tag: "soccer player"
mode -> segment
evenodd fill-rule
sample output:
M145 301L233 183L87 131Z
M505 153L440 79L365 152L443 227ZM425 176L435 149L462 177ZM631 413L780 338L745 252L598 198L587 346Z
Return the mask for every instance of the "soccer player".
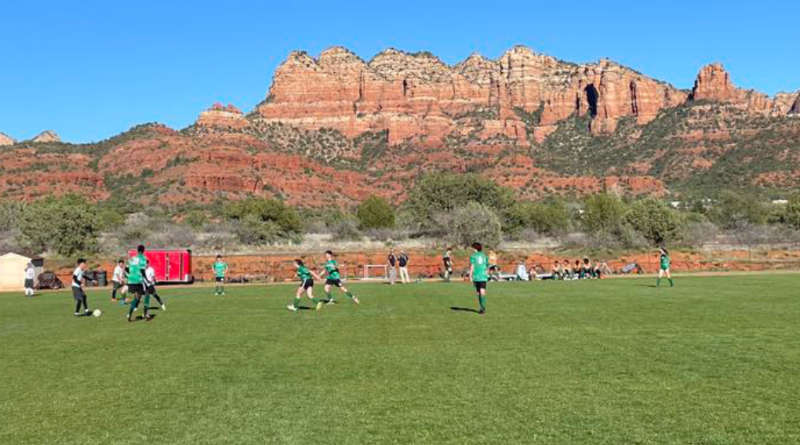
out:
M150 297L153 296L158 302L160 306L160 310L166 311L166 306L165 304L157 293L155 286L156 282L155 271L152 266L148 265L145 271L144 281L145 289L145 298L144 303L145 307L148 307L150 302Z
M112 277L112 290L111 301L116 303L117 299L117 292L122 288L124 280L125 268L125 264L123 260L119 260L113 272Z
M450 282L450 276L452 273L452 261L451 256L452 252L452 248L448 247L443 257L444 269L444 282Z
M397 262L397 258L395 254L394 249L391 249L389 254L387 258L389 265L388 263L389 271L388 269L390 284L394 286L397 276L397 271L396 266Z
M25 293L26 297L33 297L35 293L34 290L35 273L35 269L32 263L28 263L24 272L24 285Z
M483 248L481 244L476 242L472 246L474 252L470 258L470 273L469 271L470 280L472 281L477 292L479 304L480 305L479 314L486 314L485 300L486 296L488 275L487 276L488 262L488 258L485 253L482 252Z
M74 316L80 316L81 314L80 310L83 305L84 309L83 314L88 316L90 313L87 302L87 297L83 287L84 272L86 268L86 260L82 258L77 261L77 266L72 275L72 287L73 297L76 302L76 306Z
M325 294L326 294L327 304L334 304L334 298L331 292L332 287L337 287L350 298L351 298L354 303L359 304L358 298L347 289L342 283L338 266L332 251L329 250L325 252L326 260L324 267L327 276L324 288Z
M670 284L670 287L674 287L674 283L671 277L670 272L670 262L671 262L669 254L666 248L660 246L659 250L660 258L660 267L658 275L657 283L657 287L659 287L663 276L666 276Z
M297 270L297 275L301 280L301 284L297 289L293 304L287 306L288 309L295 312L299 309L298 305L303 294L305 292L310 300L316 304L316 310L321 310L323 302L318 299L313 297L313 290L314 282L312 276L321 280L320 276L306 267L301 259L296 259L293 264Z
M226 277L228 266L223 260L221 255L217 255L216 260L212 267L214 272L215 278L215 295L225 295L225 291L224 284Z
M137 309L143 295L145 294L143 285L144 273L148 263L144 255L145 249L144 245L137 246L137 255L128 259L127 267L128 271L127 280L129 291L134 294L134 298L129 307L127 318L128 322L135 321L132 317L133 312ZM148 308L146 304L143 309L144 315L144 319L148 321L151 319L148 313Z

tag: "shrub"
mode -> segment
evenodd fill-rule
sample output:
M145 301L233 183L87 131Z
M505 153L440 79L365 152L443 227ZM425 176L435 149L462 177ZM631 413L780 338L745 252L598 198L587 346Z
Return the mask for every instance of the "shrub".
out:
M781 215L781 220L786 224L796 229L800 229L800 196L796 195L789 199L789 201L783 211Z
M508 217L515 203L514 196L512 191L476 174L447 174L438 173L425 175L410 192L405 207L418 229L425 233L430 233L437 225L436 216L463 207L471 202L481 203L488 208L503 221Z
M438 225L438 233L452 245L468 246L477 241L489 246L498 246L502 240L502 225L499 218L492 209L485 205L475 202L471 202L450 212L441 213L435 217Z
M208 222L208 217L202 212L198 210L192 210L185 216L184 222L192 228L198 230L205 226Z
M621 229L627 209L625 204L617 197L603 193L587 196L584 201L584 211L582 219L584 226L589 233L595 233L601 231L606 231L612 233L616 233Z
M337 240L352 241L356 241L361 239L362 235L358 228L358 224L353 218L345 218L336 223L332 228L332 234Z
M286 206L283 202L272 199L249 198L244 200L227 204L223 209L224 216L230 220L237 222L236 231L237 235L244 244L261 244L277 242L281 237L289 238L294 241L299 240L303 227L302 221L297 212L292 207Z
M626 222L634 229L652 244L658 244L673 241L677 236L679 231L680 221L678 215L663 202L652 198L647 198L636 201L632 204L625 218Z
M546 203L533 203L529 202L517 203L508 213L504 227L505 230L513 233L523 229L529 229L541 234L554 235L561 234L569 230L571 223L570 213L562 201L554 201Z
M765 223L768 215L768 211L765 205L755 196L737 192L729 191L723 191L711 211L711 217L713 222L726 229L740 229L746 226Z
M359 205L356 214L361 229L376 229L393 228L395 225L395 217L394 210L390 203L384 198L372 195Z
M72 256L78 253L88 253L97 251L97 237L99 233L96 208L87 202L82 196L68 195L60 198L49 197L25 206L18 222L20 232L19 241L22 246L40 253L51 250L65 256Z
M253 245L273 244L280 240L281 229L277 222L271 221L264 221L255 215L250 214L244 216L234 227L234 232L239 240L244 244Z

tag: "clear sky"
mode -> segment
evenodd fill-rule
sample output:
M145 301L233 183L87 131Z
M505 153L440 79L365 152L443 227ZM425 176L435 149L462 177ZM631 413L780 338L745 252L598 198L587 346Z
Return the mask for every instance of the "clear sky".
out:
M409 51L429 50L447 63L454 64L476 51L494 59L517 43L571 62L588 62L607 57L681 88L690 88L701 65L717 61L725 64L737 85L770 93L800 89L800 4L797 0L547 1L349 1L171 1L19 1L0 1L0 131L18 139L28 139L44 129L56 130L67 142L85 142L103 139L143 122L161 122L178 129L192 123L200 112L215 102L232 103L247 111L265 97L275 68L292 49L303 49L315 56L333 44L346 46L367 60L387 46Z

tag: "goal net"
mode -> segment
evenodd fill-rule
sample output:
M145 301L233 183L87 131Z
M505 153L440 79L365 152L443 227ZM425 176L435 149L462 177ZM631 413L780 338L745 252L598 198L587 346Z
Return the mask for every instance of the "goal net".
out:
M384 280L388 279L388 266L384 264L385 265L365 265L363 279L366 280Z

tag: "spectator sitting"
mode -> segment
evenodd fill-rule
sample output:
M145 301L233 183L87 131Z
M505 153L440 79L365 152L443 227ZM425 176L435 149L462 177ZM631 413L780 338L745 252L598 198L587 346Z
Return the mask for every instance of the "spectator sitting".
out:
M593 277L593 273L591 265L589 258L584 258L581 272L582 276L582 278L587 279L591 278Z
M531 276L529 274L524 262L520 262L517 267L516 273L516 277L518 280L525 281L529 281L531 280Z

